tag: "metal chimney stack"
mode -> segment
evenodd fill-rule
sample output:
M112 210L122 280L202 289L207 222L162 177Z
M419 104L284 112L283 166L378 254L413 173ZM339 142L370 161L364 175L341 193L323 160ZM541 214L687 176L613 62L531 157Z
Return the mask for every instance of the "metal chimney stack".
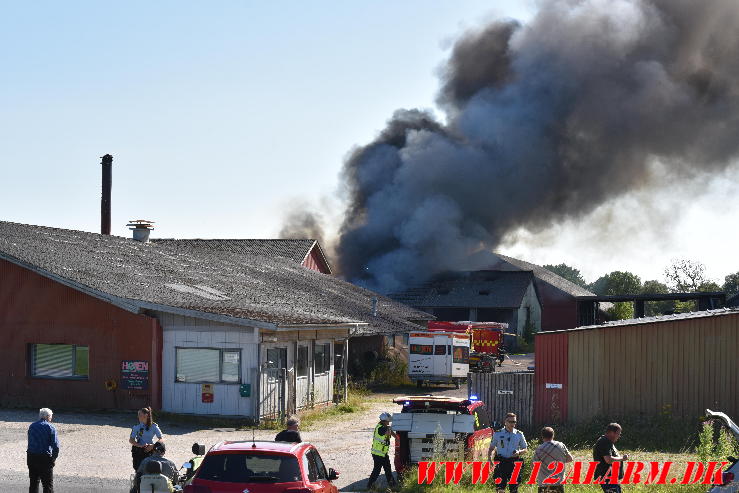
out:
M113 158L111 154L102 155L102 185L101 208L101 234L106 235L110 235L111 229L111 201L112 179L112 164Z

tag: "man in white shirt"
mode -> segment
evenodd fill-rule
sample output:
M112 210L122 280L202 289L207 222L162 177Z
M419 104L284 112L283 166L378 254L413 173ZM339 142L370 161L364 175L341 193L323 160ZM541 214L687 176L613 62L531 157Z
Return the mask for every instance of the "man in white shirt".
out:
M492 438L488 452L488 458L491 462L493 459L500 462L494 471L493 479L500 478L500 482L495 485L498 492L504 492L507 485L511 493L517 493L518 489L518 483L522 479L519 477L516 484L508 484L515 466L515 462L521 462L524 460L520 457L527 449L527 443L523 433L515 428L517 421L517 416L513 413L507 413L504 423L504 429L496 432Z
M533 460L542 463L537 477L538 493L564 493L563 478L564 480L564 469L558 474L553 474L558 466L553 464L550 470L549 465L553 463L560 463L565 464L573 461L573 458L564 444L554 440L554 430L550 427L544 427L541 431L542 444L534 451ZM554 483L543 483L546 478L557 481Z

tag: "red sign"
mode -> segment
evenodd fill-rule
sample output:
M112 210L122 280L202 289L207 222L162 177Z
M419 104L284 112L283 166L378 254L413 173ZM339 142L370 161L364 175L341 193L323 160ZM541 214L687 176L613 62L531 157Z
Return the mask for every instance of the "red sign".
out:
M202 388L201 397L203 403L213 403L214 401L213 384L202 384Z

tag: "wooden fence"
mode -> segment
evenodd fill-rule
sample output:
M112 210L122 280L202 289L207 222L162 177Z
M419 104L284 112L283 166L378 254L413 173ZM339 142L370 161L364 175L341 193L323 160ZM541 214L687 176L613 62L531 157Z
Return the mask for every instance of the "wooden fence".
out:
M534 373L529 372L525 373L468 373L468 391L470 396L475 395L480 400L484 402L491 420L503 423L506 413L511 412L516 413L518 423L517 428L530 431L533 423L534 380Z

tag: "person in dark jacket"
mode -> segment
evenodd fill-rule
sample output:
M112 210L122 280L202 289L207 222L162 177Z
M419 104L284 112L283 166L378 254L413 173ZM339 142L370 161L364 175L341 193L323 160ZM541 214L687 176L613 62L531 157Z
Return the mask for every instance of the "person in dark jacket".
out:
M29 425L28 434L27 463L30 481L29 493L39 493L39 480L43 487L43 493L53 493L53 469L59 453L59 443L56 428L51 423L53 416L51 409L43 408L39 410L39 420Z
M286 421L287 429L284 430L278 433L275 438L275 441L293 442L298 443L303 442L299 432L299 428L300 422L298 418L293 416Z

